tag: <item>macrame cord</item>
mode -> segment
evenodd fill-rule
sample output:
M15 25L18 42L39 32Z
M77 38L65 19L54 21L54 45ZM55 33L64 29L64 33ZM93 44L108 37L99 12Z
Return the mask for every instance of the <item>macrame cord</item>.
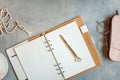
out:
M3 31L7 33L8 34L16 30L16 28L18 28L25 32L29 37L31 33L32 32L30 32L16 20L13 20L9 11L7 10L9 9L3 8L1 9L0 10L0 36L3 36ZM10 27L12 26L12 28ZM14 25L12 25L12 24L13 24Z

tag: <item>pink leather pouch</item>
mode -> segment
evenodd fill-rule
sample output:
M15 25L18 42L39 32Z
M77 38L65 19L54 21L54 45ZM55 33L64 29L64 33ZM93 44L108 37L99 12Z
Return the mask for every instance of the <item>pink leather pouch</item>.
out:
M112 18L111 25L111 36L110 43L109 56L111 60L116 61L120 61L120 15L116 15Z

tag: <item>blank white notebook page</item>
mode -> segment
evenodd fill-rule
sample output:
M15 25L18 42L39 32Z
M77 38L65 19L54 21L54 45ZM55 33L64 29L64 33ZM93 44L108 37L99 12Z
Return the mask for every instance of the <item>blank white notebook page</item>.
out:
M60 66L64 67L63 68L62 70L65 71L64 74L65 78L68 78L83 71L95 66L94 60L93 60L91 55L82 36L82 35L76 23L77 22L73 22L69 24L55 30L47 34L46 35L47 39L52 41L49 43L53 45L51 46L55 49L53 51L56 58L59 64L60 62L61 64ZM65 39L67 42L78 56L82 59L80 62L75 62L73 55L72 55L61 39L59 35L62 35Z
M15 49L15 50L24 69L26 74L27 74L28 80L49 80L47 79L52 80L63 80L63 79L61 75L58 75L58 72L56 70L57 66L55 69L54 65L56 65L56 64L51 53L52 52L48 52L48 48L46 48L47 44L44 43L45 41L44 37L42 37L44 36L40 37L32 41L20 46L16 48Z

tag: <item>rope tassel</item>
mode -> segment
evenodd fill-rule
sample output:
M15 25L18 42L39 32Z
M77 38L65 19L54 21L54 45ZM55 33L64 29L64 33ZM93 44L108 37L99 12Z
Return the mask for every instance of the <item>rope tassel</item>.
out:
M21 26L17 20L13 20L9 11L7 10L9 9L3 8L1 9L0 10L0 36L3 36L3 31L7 33L8 34L16 30L16 28L18 28L23 31L29 36L31 36L31 32L29 32L22 24Z

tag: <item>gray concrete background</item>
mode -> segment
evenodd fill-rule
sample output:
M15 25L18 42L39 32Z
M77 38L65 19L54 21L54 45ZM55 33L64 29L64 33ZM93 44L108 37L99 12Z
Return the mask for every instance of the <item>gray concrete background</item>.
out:
M111 61L108 59L104 58L104 57L100 51L101 46L98 44L100 41L102 37L102 35L97 32L96 29L96 20L101 21L110 16L114 14L116 9L118 9L119 12L120 10L120 0L0 0L0 8L8 8L10 11L14 19L16 19L29 30L33 32L32 36L33 35L40 33L61 23L77 16L82 16L88 27L89 31L91 35L95 41L96 46L99 52L99 54L103 62L103 64L102 66L91 71L83 75L77 77L72 80L119 80L120 78L120 62L115 62ZM16 31L10 34L8 34L4 33L4 36L0 38L0 52L2 52L6 57L5 49L6 49L28 38L28 36L23 32L18 29ZM6 76L3 80L16 80L15 76L11 67L10 62L9 65L9 70L7 75Z

